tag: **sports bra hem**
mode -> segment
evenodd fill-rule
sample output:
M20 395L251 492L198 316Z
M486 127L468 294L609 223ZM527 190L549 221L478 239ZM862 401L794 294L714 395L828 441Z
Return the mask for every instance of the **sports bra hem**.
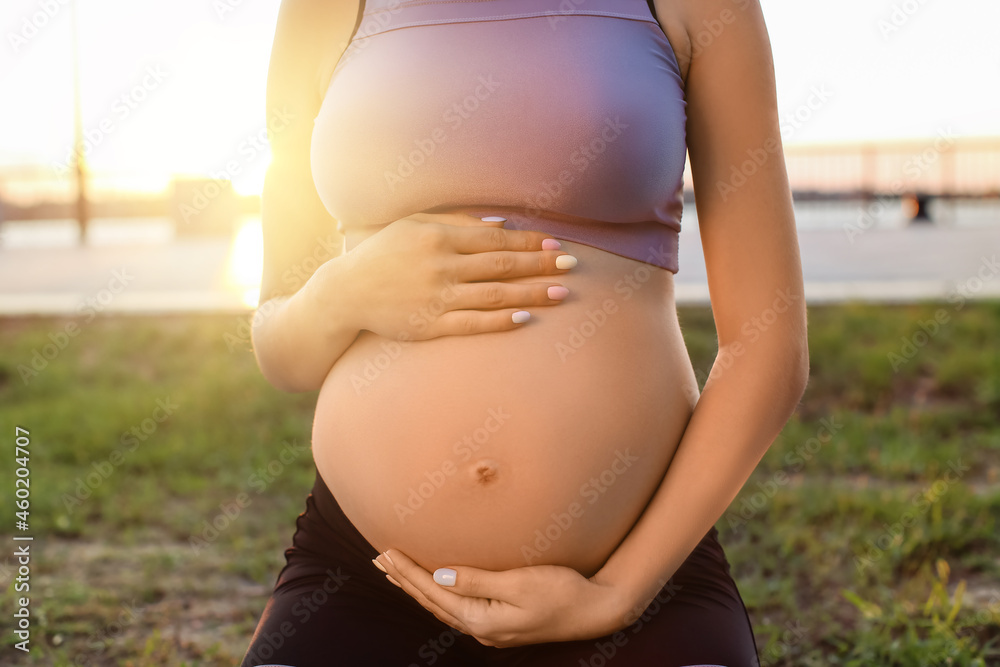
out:
M441 19L424 19L390 26L368 34L356 34L351 42L357 42L372 37L399 29L429 25L439 25L457 23L468 23L535 18L564 17L569 16L561 12L549 10L514 14L501 14L489 16L478 16L473 18L463 17L457 17ZM635 14L594 10L579 10L573 12L570 16L596 16L639 21L656 25L659 30L659 24L655 22L653 18ZM364 14L366 18L377 14L392 11L387 9L380 9Z
M677 232L666 228L658 233L663 237L659 248L650 252L646 259L634 256L623 251L610 247L592 239L580 238L564 231L550 231L543 228L539 228L534 231L541 231L555 238L577 243L597 249L663 269L675 275L679 272L678 256L679 236ZM668 249L664 249L664 245L668 245Z
M620 256L664 269L674 274L680 272L678 259L680 221L650 221L634 223L591 221L583 228L577 223L539 215L527 215L510 211L498 211L493 207L461 207L465 212L477 217L500 214L506 218L505 229L543 232L555 238L582 244ZM338 222L338 231L346 237L363 230L352 226L344 228ZM370 229L364 237L371 234Z
M662 268L675 274L679 272L678 254L679 246L679 221L668 224L652 221L637 223L611 223L592 221L584 227L574 223L538 216L524 216L503 212L508 218L505 228L522 230L539 231L561 239L586 245L630 259Z

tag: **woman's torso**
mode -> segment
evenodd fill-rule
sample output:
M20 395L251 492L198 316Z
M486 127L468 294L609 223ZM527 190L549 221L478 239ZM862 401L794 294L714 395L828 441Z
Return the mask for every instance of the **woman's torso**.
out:
M683 166L683 94L674 56L656 23L629 18L647 6L643 0L615 4L621 11L602 14L566 11L554 0L530 3L534 8L551 5L552 14L518 18L524 0L488 0L484 3L403 2L392 5L380 0L392 27L358 40L338 65L316 122L312 160L319 193L348 236L348 250L383 225L417 211L464 211L515 218L522 229L560 222L564 249L578 257L579 265L558 279L571 293L559 306L532 308L532 321L515 331L399 343L364 331L333 367L319 395L312 439L317 467L349 518L376 548L399 548L430 569L451 563L496 569L557 562L592 574L625 536L656 489L691 414L698 391L674 311L672 266L680 214L677 195ZM616 223L607 236L595 235L586 222ZM476 8L475 20L451 22L463 6ZM444 22L432 23L434 7L447 9Z

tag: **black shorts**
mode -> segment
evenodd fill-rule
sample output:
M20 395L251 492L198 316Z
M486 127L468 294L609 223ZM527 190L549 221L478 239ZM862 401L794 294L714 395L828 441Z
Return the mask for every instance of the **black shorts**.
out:
M729 566L713 527L635 623L612 635L590 640L539 644L510 648L488 647L440 622L407 594L386 580L370 561L379 554L351 524L317 472L314 488L306 500L306 510L296 521L297 528L272 595L265 608L241 667L276 665L295 667L442 667L465 666L572 667L631 666L684 667L694 665L721 665L727 667L759 667L756 646L746 608L729 573Z

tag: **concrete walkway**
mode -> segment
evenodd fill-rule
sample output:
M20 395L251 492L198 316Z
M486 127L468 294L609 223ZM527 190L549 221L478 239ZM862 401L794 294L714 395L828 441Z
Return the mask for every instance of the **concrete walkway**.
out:
M55 315L96 312L152 313L193 312L248 312L245 294L257 292L251 278L239 277L240 262L234 262L230 238L181 239L167 241L86 247L0 247L0 315ZM970 298L1000 298L1000 225L994 228L952 228L924 227L867 231L850 240L843 230L807 230L799 232L807 299L811 303L837 302L849 299L884 302L901 302L925 299L942 299L960 289ZM701 245L696 226L691 223L680 236L680 270L676 278L678 304L707 304L709 296Z

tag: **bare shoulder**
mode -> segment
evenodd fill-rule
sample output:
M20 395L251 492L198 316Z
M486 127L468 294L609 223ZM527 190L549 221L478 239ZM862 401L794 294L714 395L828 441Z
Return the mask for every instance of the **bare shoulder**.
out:
M753 18L759 16L760 12L758 0L654 0L657 16L664 31L674 50L683 79L687 83L692 59L722 36L727 27L733 24L743 15L748 14Z
M720 345L740 340L743 325L771 306L776 292L795 294L797 301L795 317L782 320L804 337L805 323L801 262L791 193L783 153L776 97L774 63L767 29L759 0L655 0L684 24L689 46L685 92L687 104L686 137L710 294Z
M279 9L268 75L269 97L298 98L309 97L300 103L316 103L324 88L324 76L329 80L329 74L344 51L355 27L362 5L362 0L282 0Z
M310 147L313 128L332 69L345 50L356 25L362 0L281 0L267 74L266 108L272 158L266 173L262 197L263 265L261 303L275 296L294 293L310 277L303 270L305 258L330 257L330 248L340 245L335 223L320 200L314 184L310 163Z
M683 13L685 0L653 0L656 11L656 16L663 31L672 46L680 71L682 78L686 83L690 65L692 48L687 25L685 17Z

